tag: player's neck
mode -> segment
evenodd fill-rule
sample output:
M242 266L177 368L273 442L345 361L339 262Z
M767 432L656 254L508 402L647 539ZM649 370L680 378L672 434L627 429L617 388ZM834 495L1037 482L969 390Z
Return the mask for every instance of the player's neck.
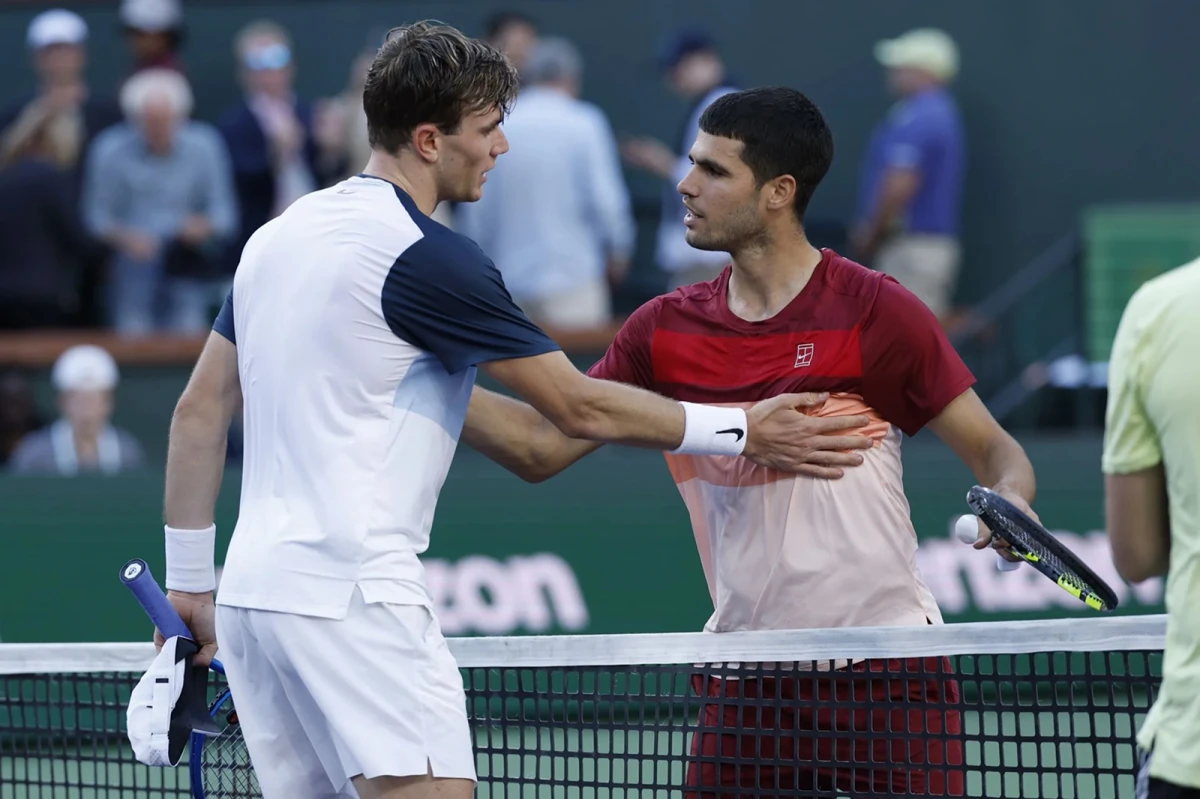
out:
M732 271L727 294L728 308L737 316L747 321L760 321L771 318L784 309L805 287L822 258L821 252L810 244L801 232L778 239L769 238L734 253Z
M374 150L364 170L364 174L384 179L398 186L410 196L421 212L428 216L432 214L437 207L438 201L436 185L431 175L424 170L404 164L402 157L393 157Z

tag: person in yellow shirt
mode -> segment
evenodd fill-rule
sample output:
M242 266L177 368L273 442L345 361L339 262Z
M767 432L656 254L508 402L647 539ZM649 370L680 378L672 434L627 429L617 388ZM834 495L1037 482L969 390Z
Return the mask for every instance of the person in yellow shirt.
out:
M1137 799L1200 799L1200 482L1200 258L1149 281L1133 295L1122 316L1111 354L1102 468L1105 475L1107 530L1117 572L1132 583L1167 574L1166 603L1168 618L1162 682L1159 694L1136 738L1142 754L1136 793Z

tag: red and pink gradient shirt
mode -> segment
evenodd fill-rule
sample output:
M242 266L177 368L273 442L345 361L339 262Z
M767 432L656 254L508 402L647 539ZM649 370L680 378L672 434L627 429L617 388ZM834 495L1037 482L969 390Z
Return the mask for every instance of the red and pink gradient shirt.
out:
M715 610L704 629L709 632L939 623L942 616L916 565L917 540L903 486L900 446L902 432L912 436L975 382L930 310L893 279L826 250L810 281L791 303L770 320L749 323L730 312L726 299L730 268L712 282L685 287L646 303L629 318L603 358L588 371L591 376L634 385L682 401L745 407L785 392L830 392L829 401L810 412L817 416L868 415L873 421L864 431L875 440L863 463L835 481L808 478L765 468L738 457L665 455L689 514Z

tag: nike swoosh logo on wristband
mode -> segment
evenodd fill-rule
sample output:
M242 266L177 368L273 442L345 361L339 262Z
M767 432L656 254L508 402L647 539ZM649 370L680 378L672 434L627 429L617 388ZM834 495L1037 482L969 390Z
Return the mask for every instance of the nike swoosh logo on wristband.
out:
M717 435L726 434L732 434L736 436L736 441L740 441L744 435L744 430L737 428L731 428L715 432Z

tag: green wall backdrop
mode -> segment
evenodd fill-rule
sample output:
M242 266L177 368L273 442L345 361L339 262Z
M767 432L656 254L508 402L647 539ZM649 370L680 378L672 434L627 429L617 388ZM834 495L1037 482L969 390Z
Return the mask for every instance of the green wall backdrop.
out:
M606 447L546 484L527 485L467 448L461 448L442 495L427 561L430 584L447 634L614 633L700 630L712 609L684 509L659 453ZM0 583L0 641L15 642L139 640L149 634L140 610L116 577L120 568L131 557L143 557L162 575L161 477L150 474L108 479L0 479L4 578ZM966 509L963 498L972 476L937 439L921 436L905 444L906 485L921 543L921 569L949 621L1093 614L1031 568L1004 575L995 570L992 553L976 551L949 538L949 523ZM1024 442L1039 473L1039 514L1090 564L1113 582L1123 600L1120 612L1161 612L1162 583L1145 584L1135 592L1115 577L1103 534L1098 438L1025 438ZM219 507L220 561L235 519L239 475L229 472Z

